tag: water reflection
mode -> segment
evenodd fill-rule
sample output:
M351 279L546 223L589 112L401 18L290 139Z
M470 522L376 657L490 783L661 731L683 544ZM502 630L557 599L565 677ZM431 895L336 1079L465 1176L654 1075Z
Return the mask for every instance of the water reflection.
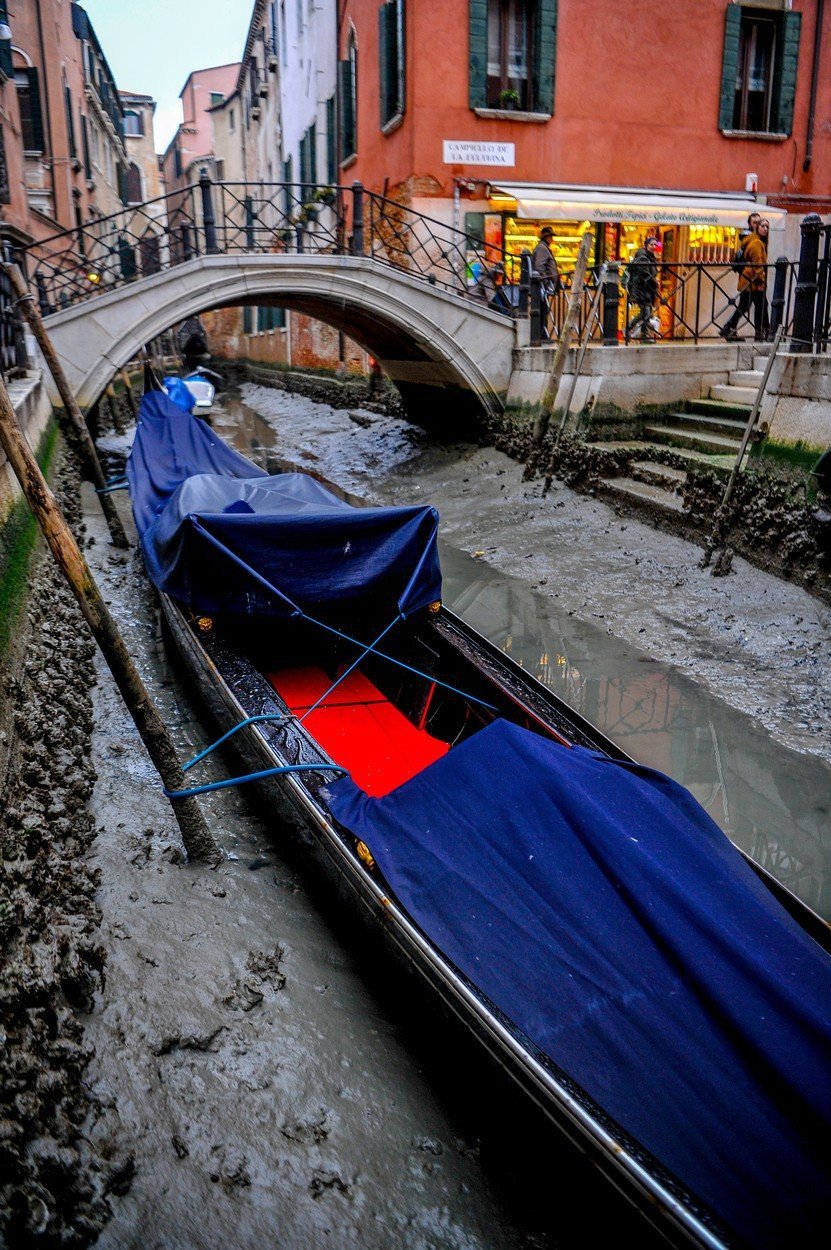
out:
M730 838L819 913L831 920L831 769L819 759L798 754L775 743L747 717L730 709L672 668L653 661L597 629L562 613L546 598L445 544L442 549L445 602L641 763L663 771L685 785Z

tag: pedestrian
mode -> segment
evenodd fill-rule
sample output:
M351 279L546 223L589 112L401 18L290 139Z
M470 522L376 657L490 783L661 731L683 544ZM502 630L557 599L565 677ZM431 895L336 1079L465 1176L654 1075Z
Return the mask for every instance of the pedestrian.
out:
M654 236L648 236L629 264L627 292L629 304L638 307L638 312L627 325L627 339L637 337L646 342L656 341L652 325L653 312L658 293L658 255L661 249L660 240Z
M738 298L734 311L724 326L720 328L719 334L729 341L738 341L737 327L742 318L749 317L752 308L756 341L764 341L767 336L769 327L766 296L767 276L767 244L769 232L769 221L756 212L748 217L748 231L740 239L739 259Z
M544 225L540 231L539 240L532 255L532 267L540 279L541 307L541 326L543 338L550 338L549 323L551 306L554 296L563 289L556 261L549 243L553 237L553 228Z

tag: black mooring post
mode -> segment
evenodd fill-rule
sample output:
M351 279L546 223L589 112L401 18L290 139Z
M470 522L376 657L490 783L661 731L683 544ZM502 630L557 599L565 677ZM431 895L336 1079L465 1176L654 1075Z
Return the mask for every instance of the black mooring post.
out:
M517 316L521 319L529 319L530 311L531 256L529 249L523 249L520 258L520 276L517 307Z
M830 275L828 270L831 265L831 228L827 224L822 227L821 232L824 236L824 243L823 256L819 263L818 283L814 330L814 341L818 352L827 349L827 313Z
M206 254L217 254L219 250L217 242L216 224L214 214L212 195L212 185L207 169L202 169L199 180L202 202L202 214L205 239L205 248Z
M538 273L532 269L530 275L530 290L529 294L530 312L530 345L535 346L540 344L542 336L542 291L540 279Z
M603 309L602 318L603 346L619 346L618 327L620 298L619 275L619 263L612 261L608 265L603 285Z
M352 244L351 249L352 255L364 256L364 218L363 197L364 189L361 181L357 181L352 184L353 203L352 232Z
M38 268L34 274L34 278L38 294L38 303L41 315L45 317L49 315L52 311L47 292L43 273Z
M770 325L771 336L775 335L778 328L783 323L786 294L786 287L789 262L787 257L778 257L774 264L774 284L771 302Z
M813 335L815 301L816 297L819 249L819 239L822 223L820 216L812 212L801 223L801 245L795 297L793 329L790 350L794 352L807 352L811 350Z

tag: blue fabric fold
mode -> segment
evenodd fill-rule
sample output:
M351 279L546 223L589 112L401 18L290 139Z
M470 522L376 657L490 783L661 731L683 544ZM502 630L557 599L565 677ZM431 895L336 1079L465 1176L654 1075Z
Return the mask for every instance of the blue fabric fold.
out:
M441 598L441 576L437 549L438 515L432 507L390 508L354 508L307 474L295 473L268 476L222 442L205 423L180 410L164 393L152 392L142 398L139 424L127 472L148 575L158 588L201 612L264 616L294 615L299 611L342 619L366 614L376 620L408 615Z
M662 774L576 747L570 749L498 720L389 795L370 799L348 778L329 786L332 810L343 826L367 843L397 899L442 952L532 1041L749 1247L812 1245L827 1232L831 1204L831 960L785 912L690 793Z

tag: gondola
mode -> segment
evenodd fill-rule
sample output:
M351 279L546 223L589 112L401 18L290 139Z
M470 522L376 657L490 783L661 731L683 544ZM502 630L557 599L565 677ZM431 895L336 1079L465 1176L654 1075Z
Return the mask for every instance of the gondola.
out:
M357 509L308 474L266 475L159 391L146 392L127 472L145 565L159 593L167 632L223 733L187 766L192 794L221 785L257 783L280 822L290 821L324 867L505 1068L672 1244L770 1250L817 1241L831 1216L831 963L828 926L734 847L687 791L666 777L637 764L585 720L442 605L436 514L430 507ZM225 781L199 784L198 763L218 745L234 747L245 771Z

